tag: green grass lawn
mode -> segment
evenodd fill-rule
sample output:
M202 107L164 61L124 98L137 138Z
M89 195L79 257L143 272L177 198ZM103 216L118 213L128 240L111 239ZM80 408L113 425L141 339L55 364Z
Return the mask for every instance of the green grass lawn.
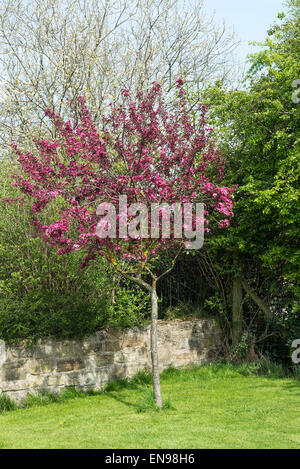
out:
M91 396L69 398L57 403L17 410L0 415L0 448L147 448L151 449L170 448L178 449L211 448L300 448L300 382L293 379L281 379L263 376L247 375L243 370L229 366L216 365L179 371L169 370L162 375L162 388L164 396L169 399L173 407L162 411L148 410L144 412L137 412L145 408L147 399L147 384L131 384L131 386L112 385L108 392Z

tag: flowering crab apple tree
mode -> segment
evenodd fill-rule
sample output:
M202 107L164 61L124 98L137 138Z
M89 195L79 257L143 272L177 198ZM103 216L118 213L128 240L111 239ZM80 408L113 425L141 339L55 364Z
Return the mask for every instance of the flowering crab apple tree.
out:
M227 227L232 213L232 195L234 188L221 187L224 165L224 161L214 145L211 128L206 123L207 108L201 104L196 114L189 111L183 79L178 79L177 84L177 99L170 109L164 104L161 86L155 82L147 92L139 92L133 100L128 89L123 89L121 104L117 106L111 104L107 113L101 117L102 128L97 130L83 98L79 98L80 120L75 124L70 121L65 122L49 108L45 114L54 122L57 138L51 141L47 139L36 141L36 154L24 153L13 144L22 170L20 175L14 176L15 183L26 196L34 199L32 207L34 218L32 222L41 238L52 246L57 246L59 254L69 254L73 251L86 250L86 255L82 268L98 255L105 256L118 272L148 291L152 302L151 345L154 396L157 406L162 406L160 387L157 342L158 299L156 287L157 281L171 269L181 250L186 247L200 248L204 232L208 233L212 226ZM58 197L62 206L54 218L46 225L41 222L38 214ZM153 267L155 258L166 254L170 264L164 273L157 275ZM184 227L185 238L181 235ZM194 214L195 203L198 208Z

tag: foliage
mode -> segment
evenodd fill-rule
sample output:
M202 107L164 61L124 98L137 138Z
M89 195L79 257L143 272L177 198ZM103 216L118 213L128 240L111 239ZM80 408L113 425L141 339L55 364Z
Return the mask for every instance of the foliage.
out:
M116 295L114 303L108 306L108 324L112 327L129 327L140 326L150 321L151 313L151 308L148 295L145 291L135 287L132 284L129 288L129 285L125 283L125 285L116 289Z
M232 356L234 361L240 362L247 361L249 354L250 349L254 338L252 333L243 333L241 337L240 342L236 345L232 347L232 352L231 350Z
M297 337L299 318L299 295L300 251L299 246L300 204L300 105L294 98L300 94L293 86L300 75L299 57L300 31L299 1L289 1L288 14L278 14L279 22L268 31L268 35L259 52L250 57L251 66L245 80L245 88L238 90L225 89L220 81L207 89L202 96L209 108L209 113L222 153L226 159L225 183L229 185L236 184L238 187L234 195L235 218L228 230L217 234L210 242L210 252L219 273L223 278L244 277L256 292L271 308L274 316L272 324L266 324L256 306L247 297L244 303L244 324L257 334L266 330L274 335L261 343L261 349L269 351L275 359L289 360L288 344ZM226 294L227 312L231 311L231 291Z
M263 353L270 358L273 362L282 363L286 366L292 367L291 357L293 350L291 347L292 342L296 339L300 337L300 317L299 304L296 303L293 305L286 303L274 313L270 327L273 335L265 340L263 346Z
M297 243L300 210L299 191L300 159L300 107L292 101L292 82L300 76L299 59L299 44L300 18L299 14L282 19L282 24L269 31L269 36L263 45L265 49L251 57L252 65L247 78L249 85L248 90L230 91L224 90L220 83L206 91L205 98L210 108L211 118L216 124L222 136L222 150L227 159L226 183L239 185L235 195L235 223L216 242L242 259L252 255L260 259L267 268L272 269L279 275L297 280L299 273L299 247Z
M36 292L31 292L18 299L14 297L3 298L0 311L0 335L8 344L25 338L29 342L34 342L43 337L51 336L59 338L81 338L86 335L92 333L98 328L105 324L105 305L101 305L99 301L93 302L79 295L78 296L67 293L63 295L57 292L40 290Z

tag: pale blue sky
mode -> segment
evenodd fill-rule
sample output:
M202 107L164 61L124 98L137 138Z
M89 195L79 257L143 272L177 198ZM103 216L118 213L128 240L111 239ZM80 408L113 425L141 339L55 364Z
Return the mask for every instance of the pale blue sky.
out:
M239 62L244 63L247 53L255 52L258 47L248 46L248 41L262 41L266 38L268 29L276 20L278 12L287 10L284 6L284 0L204 0L204 10L211 14L215 9L216 15L216 19L221 21L225 19L227 26L232 26L236 33L237 38L241 40L242 42L237 51L237 57Z

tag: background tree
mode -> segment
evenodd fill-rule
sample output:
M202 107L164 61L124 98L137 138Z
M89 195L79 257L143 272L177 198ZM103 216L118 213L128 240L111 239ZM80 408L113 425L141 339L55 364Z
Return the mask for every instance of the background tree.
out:
M120 89L125 88L135 90L147 89L154 80L166 85L172 98L175 80L184 75L187 81L197 89L201 89L205 83L217 78L226 79L232 77L234 41L233 35L222 26L216 25L213 18L206 18L201 1L157 0L35 0L31 2L24 0L2 0L0 8L0 76L2 84L0 110L0 138L3 157L12 139L28 147L31 135L42 136L53 130L44 116L44 109L49 106L62 116L67 116L68 100L77 103L78 96L83 95L89 101L94 121L98 122L105 104L118 101Z
M300 78L299 50L300 38L300 5L298 0L288 2L289 7L288 14L278 14L280 22L271 28L260 52L250 57L251 67L246 78L247 89L235 91L228 90L219 83L205 92L203 98L210 110L210 118L219 132L219 139L222 151L227 160L226 183L239 185L235 195L235 220L227 232L213 239L211 244L218 254L218 260L223 251L223 263L217 262L224 273L241 280L243 292L251 299L252 319L257 313L257 308L262 312L267 323L274 317L281 318L285 316L287 322L299 309L299 249L298 236L300 217L299 189L300 161L300 106L292 96L296 96L295 81ZM245 312L244 320L249 325L251 321ZM295 335L296 317L292 322ZM241 301L237 300L241 314ZM240 336L241 328L236 335Z

